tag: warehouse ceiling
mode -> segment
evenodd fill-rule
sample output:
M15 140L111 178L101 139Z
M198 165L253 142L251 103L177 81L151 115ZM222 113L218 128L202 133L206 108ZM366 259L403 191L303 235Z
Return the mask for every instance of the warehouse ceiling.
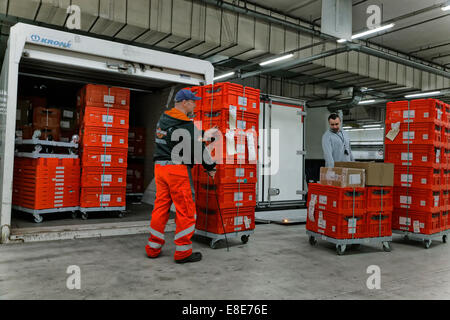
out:
M450 88L450 11L440 10L447 0L352 0L353 34L367 30L368 8L371 4L381 7L381 25L395 23L394 28L347 44L338 44L335 38L320 33L322 0L255 0L247 1L225 0L100 0L87 1L81 0L0 0L0 18L2 25L2 43L7 36L9 27L18 21L67 30L65 26L69 16L66 9L70 4L81 7L81 30L70 31L110 40L209 60L214 64L216 75L232 71L236 72L235 76L219 81L234 81L259 88L266 93L305 99L312 107L325 106L352 107L361 99L401 99L408 93L439 90L445 92ZM290 63L277 63L267 67L259 67L259 62L293 52ZM450 103L449 94L440 98Z

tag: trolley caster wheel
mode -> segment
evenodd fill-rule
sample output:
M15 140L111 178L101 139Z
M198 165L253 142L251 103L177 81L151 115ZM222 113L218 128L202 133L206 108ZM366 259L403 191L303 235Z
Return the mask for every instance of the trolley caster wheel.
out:
M309 242L311 246L315 246L317 244L317 240L314 236L310 236L309 238Z
M447 243L447 240L448 236L447 235L443 235L442 239L443 243Z
M118 217L121 218L123 218L125 215L125 213L121 212L119 214L118 212Z
M72 212L71 217L73 218L71 219L76 219L77 217L77 213L76 212Z
M429 249L431 245L432 241L433 240L424 240L424 245L425 249Z
M386 252L391 252L391 247L389 242L383 242L383 250Z
M210 244L210 248L213 249L217 249L217 243L220 241L217 241L211 240Z
M82 213L81 217L83 220L87 220L88 218L88 213Z
M35 223L42 223L43 219L44 218L40 215L35 215L34 218Z
M346 249L346 245L336 245L336 251L338 255L344 255Z
M249 238L249 236L247 235L242 235L241 238L242 243L245 244L248 242Z

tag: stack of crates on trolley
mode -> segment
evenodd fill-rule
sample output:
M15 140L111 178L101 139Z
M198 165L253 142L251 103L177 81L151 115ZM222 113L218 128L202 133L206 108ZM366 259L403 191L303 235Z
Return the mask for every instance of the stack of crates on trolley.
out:
M88 212L97 211L119 211L122 216L126 205L126 189L127 167L130 91L126 89L98 85L88 84L79 91L77 105L80 116L81 164L82 170L81 181L80 209L83 219L87 218Z
M16 156L14 163L14 170L12 204L15 209L33 214L36 224L43 221L41 214L48 213L69 211L76 212L79 206L80 170L80 160L75 156L68 158L58 158L56 154L49 158L32 158Z
M321 168L321 183L312 183L308 184L307 217L306 229L311 245L315 245L319 239L336 244L336 251L338 255L343 255L348 245L357 246L370 243L382 243L384 251L389 252L392 239L391 221L393 206L393 188L388 186L365 186L365 170L359 169L361 177L352 182L345 177L358 177L358 171L345 172L351 168Z
M218 84L190 88L196 95L202 97L194 111L194 122L198 128L206 132L216 126L220 132L212 140L206 142L211 153L213 160L217 163L215 179L210 178L201 166L195 165L194 175L197 213L196 234L211 238L211 247L215 248L217 242L221 240L240 236L242 243L247 243L250 235L254 232L255 224L256 191L257 173L257 146L259 125L258 121L260 109L260 91L255 89L232 83L216 83Z
M385 161L395 163L394 196L394 211L392 225L394 233L402 234L406 238L423 241L425 248L429 248L433 238L440 237L446 242L449 228L448 212L449 208L449 189L450 149L450 106L436 99L419 99L419 100L388 102L386 109Z

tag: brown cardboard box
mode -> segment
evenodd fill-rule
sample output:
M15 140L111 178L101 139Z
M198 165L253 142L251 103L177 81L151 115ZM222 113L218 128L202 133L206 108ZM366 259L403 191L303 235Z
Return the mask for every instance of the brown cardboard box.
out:
M337 167L333 168L321 167L320 170L320 184L326 185L330 185L340 187L365 187L365 169L358 169Z
M394 164L390 163L368 162L336 162L335 167L357 168L365 170L366 178L366 186L394 186Z

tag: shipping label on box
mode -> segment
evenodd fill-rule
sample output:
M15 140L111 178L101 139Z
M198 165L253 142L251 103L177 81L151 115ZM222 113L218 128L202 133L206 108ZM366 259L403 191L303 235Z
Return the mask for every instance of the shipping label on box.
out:
M354 168L349 168L339 167L331 168L321 167L320 170L320 184L327 185L342 187L364 187L366 178L364 169Z

